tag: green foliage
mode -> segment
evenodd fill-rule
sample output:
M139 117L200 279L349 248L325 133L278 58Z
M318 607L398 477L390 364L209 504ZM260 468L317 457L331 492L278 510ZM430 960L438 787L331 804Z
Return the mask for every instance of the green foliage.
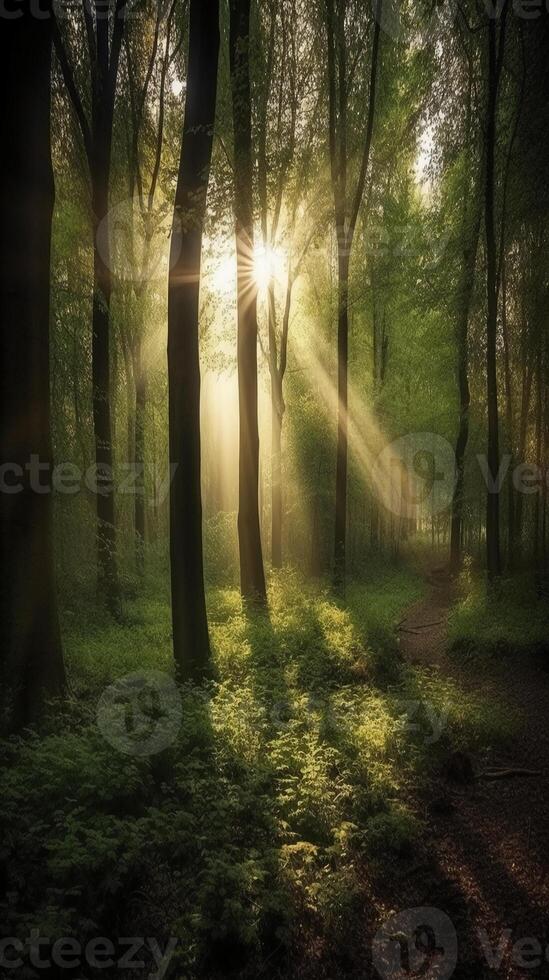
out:
M498 584L496 591L488 591L484 579L466 570L461 579L460 597L451 614L449 628L451 646L462 655L475 655L479 654L498 655L547 649L547 638L549 634L549 609L546 603L537 599L531 575L515 576Z
M204 542L205 565L209 581L213 584L218 585L234 584L238 579L238 553L237 530L237 517L235 513L219 512L205 521L203 530Z
M467 743L478 719L472 707L463 706L463 695L401 665L394 631L404 608L420 595L416 580L407 571L377 566L363 584L351 586L345 610L321 586L312 587L288 569L270 581L270 617L246 614L235 589L214 589L208 597L217 680L203 687L181 687L182 717L177 741L161 754L144 760L116 753L102 737L96 723L96 702L107 684L136 668L170 671L170 619L167 601L153 597L127 606L124 626L83 617L66 619L66 645L74 700L64 712L52 715L49 732L3 743L0 816L5 831L1 859L12 900L1 911L12 935L26 934L33 925L54 935L108 935L115 916L119 935L178 936L181 976L212 978L230 971L253 977L266 957L281 970L297 944L303 923L336 946L359 928L364 906L364 870L389 854L409 854L420 826L413 802L436 756L422 726L410 728L405 705L417 697L453 707L445 743Z

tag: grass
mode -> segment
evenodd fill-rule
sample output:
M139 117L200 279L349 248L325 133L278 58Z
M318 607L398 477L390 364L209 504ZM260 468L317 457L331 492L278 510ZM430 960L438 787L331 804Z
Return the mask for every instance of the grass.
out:
M270 581L270 617L245 615L236 589L210 589L209 604L213 653L218 680L203 687L183 686L175 742L150 758L118 753L97 725L97 705L106 686L135 670L171 673L170 618L167 601L152 594L128 604L125 625L115 625L83 610L65 616L65 645L73 695L69 706L52 714L49 730L1 745L0 816L5 830L0 865L12 897L1 911L9 935L26 935L33 926L46 935L155 935L159 942L178 936L177 963L180 977L284 976L301 947L330 950L334 963L362 929L372 876L389 856L411 854L421 827L413 800L433 765L453 743L469 745L501 720L488 719L481 703L431 676L401 664L395 630L406 608L423 593L417 578L404 568L370 568L368 579L350 586L345 606L334 601L325 588L309 585L289 569ZM140 706L153 725L158 705ZM442 718L444 732L432 723Z
M460 579L459 598L452 611L449 623L449 636L451 647L463 655L501 655L546 649L549 632L549 604L537 598L530 576L515 576L500 583L497 592L490 593L483 578L466 568Z

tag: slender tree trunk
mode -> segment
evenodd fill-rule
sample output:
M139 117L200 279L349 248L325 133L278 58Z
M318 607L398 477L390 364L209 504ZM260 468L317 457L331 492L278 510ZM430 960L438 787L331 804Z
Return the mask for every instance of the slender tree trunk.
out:
M518 460L521 464L525 462L525 458L532 387L534 373L532 363L527 355L523 369L523 374L518 453ZM515 539L515 564L519 563L522 556L523 506L524 500L524 494L518 493L516 499L516 503L514 519Z
M230 57L233 109L234 145L236 248L237 252L238 358L240 447L239 452L239 504L238 527L240 556L241 590L243 598L266 604L266 595L258 501L259 483L258 376L257 351L258 335L257 312L257 287L254 274L254 245L252 179L253 170L249 49L250 17L250 0L230 0Z
M488 465L493 478L499 472L500 458L497 365L497 327L498 305L497 266L497 251L495 227L495 156L499 75L497 20L491 17L488 22L488 97L486 139L486 163L485 216L487 263L487 353L486 357L487 375L488 434ZM487 567L489 579L494 579L501 574L500 534L500 491L487 493Z
M51 18L37 18L33 6L24 0L17 19L4 21L0 38L0 70L3 91L8 94L0 119L0 132L3 148L0 188L0 446L4 486L0 495L1 604L0 615L1 727L13 731L39 719L46 697L62 694L65 678L57 611L53 553L49 360L50 248L54 194L50 132ZM48 472L33 476L29 469L33 456Z
M127 458L128 462L132 461L134 457L135 445L135 388L134 369L131 360L131 352L126 340L121 331L121 345L124 364L124 369L126 393L126 405L127 423L126 427L127 447Z
M334 561L334 583L336 590L343 590L345 585L346 567L347 488L348 462L348 356L349 334L348 296L349 284L349 255L346 248L340 246L338 266L339 283L337 348L338 364L338 424L336 470Z
M515 448L513 398L510 346L509 342L507 316L507 277L505 257L502 258L502 325L506 403L506 417L507 439L510 455L509 473L513 474L515 463ZM508 570L512 570L514 564L515 550L515 496L512 476L508 483L508 533L507 566Z
M176 197L169 284L168 347L171 485L170 508L170 544L174 654L180 677L200 679L209 669L210 652L204 582L202 524L200 404L199 305L202 242L213 144L217 91L219 44L219 0L191 0L187 90L183 136Z
M375 119L377 83L383 0L377 0L375 6L368 106L362 160L354 195L349 194L349 173L348 118L349 80L346 33L346 4L326 0L329 133L331 179L334 202L334 216L338 245L338 326L337 341L338 363L338 431L337 440L333 578L335 591L344 592L346 573L347 480L348 472L348 358L349 336L349 281L350 261L358 218L361 210L370 160Z
M135 395L135 469L134 526L135 534L136 566L140 575L144 574L145 553L145 437L147 388L147 378L143 363L143 332L140 326L136 341L134 361Z
M462 535L465 480L465 458L469 435L470 390L469 381L469 320L472 294L474 287L476 260L480 230L480 207L474 217L469 239L464 245L462 270L458 301L457 330L458 360L458 377L460 404L460 420L455 450L456 472L457 476L452 505L450 558L452 568L456 570L460 568L462 553Z
M97 476L96 508L98 524L98 564L99 590L111 612L116 615L119 610L119 589L116 554L116 538L114 496L113 450L111 409L110 312L112 289L112 276L110 266L108 179L109 166L104 156L111 154L107 147L108 137L96 134L96 170L92 178L92 200L94 240L94 271L92 327L92 386L95 453Z
M282 324L280 351L280 361L278 357L274 333L271 332L270 370L271 374L272 449L272 563L274 568L282 568L282 517L283 513L282 496L282 433L285 410L283 387L287 364L287 355L292 295L295 278L294 273L290 272L287 285L285 305ZM274 311L274 295L273 297L273 313Z
M119 585L117 569L113 461L113 433L111 413L110 314L112 286L110 247L109 196L114 108L120 51L125 22L126 0L115 0L114 6L110 8L110 0L93 0L94 17L88 3L84 4L91 78L91 122L87 117L74 72L57 21L53 25L53 37L61 69L81 130L90 173L93 245L92 380L93 416L97 486L96 500L99 592L114 615L119 613Z
M547 505L549 465L549 386L547 382L547 368L545 365L544 398L544 415L543 456L542 470L543 476L542 495L541 506L542 510L541 525L541 563L543 582L543 595L549 599L547 573L548 573L547 552Z
M536 464L539 471L541 471L543 460L544 422L544 406L542 370L543 358L543 342L540 334L538 342L538 347L536 359L536 419L535 430ZM538 571L541 551L541 516L542 492L540 487L535 497L534 507L533 552Z
M272 567L279 570L282 566L282 468L281 463L282 439L283 409L281 405L282 393L280 389L272 400L272 447L271 451L272 471Z
M115 89L109 49L109 25L106 17L104 0L95 0L97 17L96 28L96 78L92 117L92 157L90 163L92 198L94 257L93 308L92 317L92 388L95 452L98 478L97 509L98 531L98 575L100 592L112 614L118 616L120 597L117 564L113 460L113 432L111 406L110 326L112 283L110 240L109 189L110 180Z

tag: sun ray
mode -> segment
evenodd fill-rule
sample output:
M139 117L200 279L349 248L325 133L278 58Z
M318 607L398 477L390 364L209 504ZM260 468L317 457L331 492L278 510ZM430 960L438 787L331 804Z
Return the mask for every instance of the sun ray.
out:
M408 500L412 498L411 483L413 477L397 453L384 453L391 440L381 427L363 398L351 382L349 388L348 408L345 417L350 455L360 474L362 481L388 511L408 516ZM321 392L331 417L336 418L339 407L338 387L326 368L318 342L315 350L296 335L294 343L294 353L300 365L311 373Z

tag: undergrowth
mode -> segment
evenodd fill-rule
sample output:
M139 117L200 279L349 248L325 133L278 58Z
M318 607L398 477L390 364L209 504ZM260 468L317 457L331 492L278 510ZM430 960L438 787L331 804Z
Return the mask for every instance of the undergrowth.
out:
M549 632L549 601L537 598L532 577L528 575L502 579L494 589L488 589L484 578L466 567L460 578L458 599L451 613L449 623L449 637L451 648L463 655L502 655L538 651L547 652Z
M342 952L361 929L373 877L389 855L411 855L420 826L413 800L440 752L455 741L466 745L483 736L488 725L481 706L450 685L401 663L395 629L406 607L422 594L418 580L404 569L378 569L349 590L346 606L337 603L323 587L309 585L288 569L270 582L270 617L245 615L236 589L216 588L209 593L211 633L217 680L202 687L182 686L176 739L159 754L141 757L116 751L97 724L98 703L106 686L135 670L171 673L170 618L167 601L152 594L127 606L124 625L115 625L82 609L65 614L65 646L72 693L68 706L53 710L47 730L1 744L0 814L3 830L0 872L7 897L1 910L5 934L24 938L33 927L46 936L155 935L159 943L179 937L171 975L183 978L230 976L288 976L291 959L305 942Z

